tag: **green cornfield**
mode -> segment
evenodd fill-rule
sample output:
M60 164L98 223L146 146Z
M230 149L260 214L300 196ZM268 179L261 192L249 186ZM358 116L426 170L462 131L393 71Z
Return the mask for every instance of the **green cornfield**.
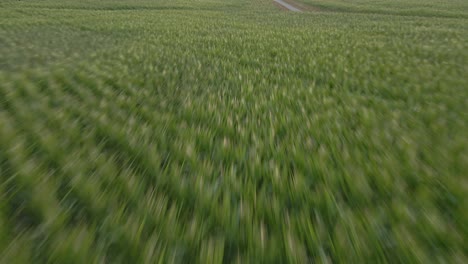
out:
M0 0L0 263L468 263L468 0L393 0L383 1L305 0L287 1L304 7L304 12L287 12L268 0Z

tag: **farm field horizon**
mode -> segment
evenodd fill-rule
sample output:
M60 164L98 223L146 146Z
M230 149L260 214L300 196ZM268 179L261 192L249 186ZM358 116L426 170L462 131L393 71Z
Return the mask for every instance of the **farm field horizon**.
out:
M270 0L64 0L20 1L4 0L0 2L0 263L466 263L468 259L467 197L468 189L468 2L463 0L380 0L284 0L303 12L289 12Z

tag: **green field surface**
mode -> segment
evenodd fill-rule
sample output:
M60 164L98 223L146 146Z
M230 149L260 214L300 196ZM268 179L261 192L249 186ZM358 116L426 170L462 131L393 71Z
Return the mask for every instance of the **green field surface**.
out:
M301 4L312 6L307 13L286 12L269 0L84 0L1 0L0 5L0 263L468 263L468 5L466 0L392 0L384 1L300 0Z
M372 13L379 14L400 15L418 16L431 17L442 17L463 18L468 19L468 1L464 0L296 0L300 3L305 3L314 7L318 10L325 11L337 11L361 13Z

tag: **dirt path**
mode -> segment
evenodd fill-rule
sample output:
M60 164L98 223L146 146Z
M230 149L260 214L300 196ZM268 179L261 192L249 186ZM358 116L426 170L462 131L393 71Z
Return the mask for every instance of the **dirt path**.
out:
M272 0L278 4L282 7L290 11L297 12L302 12L302 10L282 0Z

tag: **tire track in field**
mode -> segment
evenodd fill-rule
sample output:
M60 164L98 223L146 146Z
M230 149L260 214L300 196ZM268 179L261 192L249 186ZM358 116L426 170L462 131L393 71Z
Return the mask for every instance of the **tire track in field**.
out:
M283 8L289 10L287 11L298 12L303 12L302 10L282 0L273 0L274 2L278 4Z

